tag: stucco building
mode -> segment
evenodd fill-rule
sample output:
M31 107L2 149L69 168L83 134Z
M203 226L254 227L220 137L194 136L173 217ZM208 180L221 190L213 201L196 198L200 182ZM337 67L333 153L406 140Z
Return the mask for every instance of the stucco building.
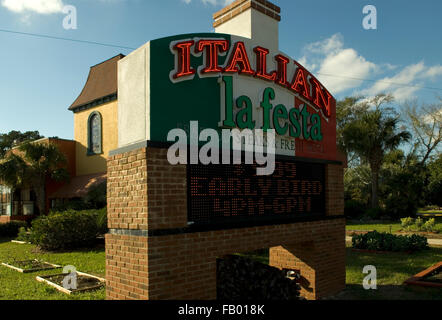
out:
M71 177L70 182L58 183L50 179L46 180L46 211L64 202L84 197L92 187L96 186L106 181L107 159L109 152L118 147L118 112L117 89L117 63L125 56L120 54L110 59L91 67L90 72L84 87L78 97L68 109L74 113L74 140L47 138L35 141L34 143L51 143L57 145L61 151L65 154L67 162L66 167ZM16 190L0 185L0 224L14 220L29 220L39 214L35 201L35 194L31 188L25 186ZM18 152L18 146L11 151Z

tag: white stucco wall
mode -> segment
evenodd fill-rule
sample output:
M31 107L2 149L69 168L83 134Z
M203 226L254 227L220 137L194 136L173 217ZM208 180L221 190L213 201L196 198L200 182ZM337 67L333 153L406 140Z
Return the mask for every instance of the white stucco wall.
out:
M235 35L251 39L263 46L264 46L271 50L278 50L279 46L279 22L272 18L252 8L247 10L215 28L215 32Z
M215 28L215 33L222 33L231 34L247 38L252 38L252 32L251 21L252 13L251 15L252 10L249 9L241 14L231 19Z
M118 70L118 148L123 147L135 143L150 139L150 79L148 70L150 70L150 41L118 62Z

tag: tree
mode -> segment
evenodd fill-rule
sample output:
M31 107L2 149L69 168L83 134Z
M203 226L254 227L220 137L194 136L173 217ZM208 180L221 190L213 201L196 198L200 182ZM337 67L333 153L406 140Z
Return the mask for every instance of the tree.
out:
M56 145L39 143L28 143L20 145L18 153L10 152L0 164L0 180L6 185L14 189L18 187L30 187L34 190L36 197L36 204L39 210L40 214L45 212L45 188L47 179L52 179L56 181L68 180L69 174L63 166L66 162L64 154L60 151Z
M419 106L418 100L409 101L404 104L405 114L408 123L414 134L415 141L414 142L414 149L421 154L420 155L421 159L419 165L424 166L428 160L431 160L433 153L439 151L440 147L442 144L442 101L439 97L440 103L430 104L422 104Z
M419 160L417 156L413 154L409 154L406 156L402 150L396 149L387 154L384 158L384 162L380 174L380 180L379 197L390 217L395 219L403 217L414 216L419 206L424 204L422 194L425 178L425 172L417 164Z
M349 149L346 145L344 138L344 130L348 124L354 121L370 108L364 101L364 97L346 97L346 98L337 102L336 109L337 131L337 143L338 147L341 151L347 155L347 160L349 168L359 165L358 161L358 155L354 151Z
M342 129L342 138L346 148L354 152L364 161L369 164L371 173L371 208L379 208L379 199L378 195L379 183L379 174L386 152L395 149L402 143L409 140L411 136L408 131L398 131L399 117L391 108L383 108L382 104L391 102L392 98L388 95L379 95L374 98L366 102L372 108L367 108L360 113L356 118L346 124Z
M26 164L23 159L19 156L11 152L6 159L0 159L0 180L2 184L8 186L13 190L23 184L23 180Z
M426 196L428 203L442 207L442 154L439 154L438 158L428 164L428 174L429 172L428 184L426 190Z
M23 133L19 131L12 131L6 134L0 134L0 158L6 157L6 153L14 147L23 143L37 140L43 138L38 131L28 131Z

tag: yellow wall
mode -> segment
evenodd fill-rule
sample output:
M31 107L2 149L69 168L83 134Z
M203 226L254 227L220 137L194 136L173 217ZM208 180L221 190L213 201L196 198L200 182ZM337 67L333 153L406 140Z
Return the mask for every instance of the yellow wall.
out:
M107 170L106 160L110 151L118 148L118 114L117 101L114 101L86 110L74 114L74 138L76 142L76 170L77 176L106 172ZM103 154L99 155L87 156L88 122L89 115L94 111L98 111L102 117L102 146Z

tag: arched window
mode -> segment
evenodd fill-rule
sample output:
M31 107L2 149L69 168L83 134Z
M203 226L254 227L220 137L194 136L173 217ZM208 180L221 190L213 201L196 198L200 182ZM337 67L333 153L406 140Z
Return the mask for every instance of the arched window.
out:
M88 124L88 155L93 155L102 154L102 118L100 113L95 111L89 115Z

